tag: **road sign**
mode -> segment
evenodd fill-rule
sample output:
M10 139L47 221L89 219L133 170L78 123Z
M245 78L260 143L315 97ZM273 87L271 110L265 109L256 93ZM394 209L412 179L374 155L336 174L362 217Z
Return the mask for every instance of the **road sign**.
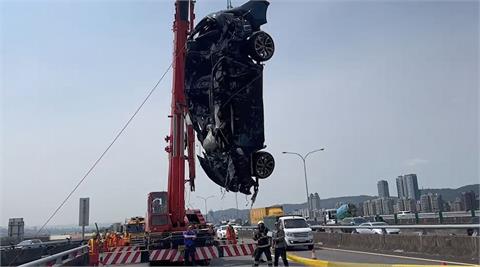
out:
M80 198L79 218L79 226L88 226L89 224L89 198Z

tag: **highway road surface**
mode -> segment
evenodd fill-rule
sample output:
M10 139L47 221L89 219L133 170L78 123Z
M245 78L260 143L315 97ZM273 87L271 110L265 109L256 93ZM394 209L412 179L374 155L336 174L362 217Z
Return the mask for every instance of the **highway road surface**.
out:
M469 265L453 261L444 261L432 259L426 259L418 257L412 257L365 252L336 249L326 248L318 249L315 252L317 259L329 261L356 263L396 264L435 265L447 264L452 265ZM252 266L254 260L249 256L244 256L240 257L228 257L215 259L211 261L211 266ZM307 258L311 258L311 251L297 249L288 252L291 254ZM303 265L290 261L290 266L301 266ZM131 266L148 266L148 263L133 265ZM267 266L267 263L261 263L260 266ZM279 266L283 265L280 259Z

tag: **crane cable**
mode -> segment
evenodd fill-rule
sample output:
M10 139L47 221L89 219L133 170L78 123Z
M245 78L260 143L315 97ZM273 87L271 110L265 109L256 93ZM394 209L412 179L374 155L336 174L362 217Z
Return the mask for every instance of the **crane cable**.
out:
M147 95L141 103L116 135L107 147L101 154L93 164L84 175L82 178L73 189L62 202L47 220L39 230L37 234L42 230L63 206L66 202L83 182L93 170L110 149L137 115L147 101L157 88L160 83L171 68L172 68L173 62L172 62L162 75L160 78Z
M123 126L118 132L110 143L106 148L91 166L81 179L56 209L42 226L37 233L38 235L43 229L50 221L63 206L78 188L89 175L102 159L123 133L139 112L151 96L155 91L160 83L172 67L173 61L164 72L157 82L149 92L141 103Z
M102 159L123 133L139 112L151 96L155 91L160 83L164 78L165 76L173 66L173 61L165 71L141 103L123 126L118 132L110 143L88 170L76 185L67 196L61 203L54 211L37 232L35 235L38 235L45 227L64 205L73 194L89 175ZM18 258L18 254L13 261L14 262Z
M54 211L41 227L36 233L37 236L53 218L78 188L90 174L93 170L116 142L123 133L139 112L151 96L154 93L158 86L172 67L173 65L173 61L167 68L159 79L149 92L141 103L127 121L121 128L110 143L90 167L80 180L67 196ZM11 263L15 262L20 254L18 254Z

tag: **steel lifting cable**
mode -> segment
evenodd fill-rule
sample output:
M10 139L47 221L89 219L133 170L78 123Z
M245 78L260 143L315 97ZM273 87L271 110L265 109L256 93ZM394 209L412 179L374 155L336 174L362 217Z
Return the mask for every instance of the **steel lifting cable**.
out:
M73 194L89 175L111 148L133 120L151 96L155 91L160 83L172 67L173 65L173 61L165 71L141 103L123 126L118 132L110 143L91 166L76 185L70 192L67 196L55 210L36 233L35 235L38 235L58 212L64 205ZM20 254L19 252L10 264L11 265L16 261Z

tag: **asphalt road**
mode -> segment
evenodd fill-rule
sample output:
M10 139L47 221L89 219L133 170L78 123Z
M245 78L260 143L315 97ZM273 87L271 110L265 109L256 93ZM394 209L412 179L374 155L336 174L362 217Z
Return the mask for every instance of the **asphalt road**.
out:
M424 265L441 265L444 263L450 265L463 265L458 262L444 261L432 259L427 259L397 255L391 255L365 252L342 250L338 249L322 248L324 249L317 249L315 253L316 257L320 260L340 262L356 263L389 264L401 264ZM253 258L249 256L242 256L240 257L228 257L215 259L211 261L211 266L252 266L253 262ZM300 249L296 249L288 252L288 253L307 258L311 258L311 251ZM290 266L303 266L303 265L290 261L289 260ZM133 266L148 266L148 262L144 264L132 265ZM267 263L261 263L260 266L267 266ZM280 259L279 265L284 266Z
M365 252L347 250L326 248L316 249L315 254L317 259L328 261L358 263L394 264L404 264L427 265L440 265L444 264L453 265L468 265L458 262L446 261L442 260L417 257L412 257L401 255L395 255ZM311 257L311 251L294 250L289 252L298 256L309 258Z
M440 265L445 262L449 265L456 265L455 262L447 262L435 260L424 259L407 257L405 256L390 255L371 253L360 252L331 249L317 249L315 253L317 258L322 260L329 261L356 263L396 264L404 264L427 265ZM211 266L252 266L253 260L251 257L235 257L231 258L222 258L216 259L211 262ZM300 249L296 249L288 253L307 258L311 258L311 251L308 251ZM290 266L301 266L303 265L290 261ZM267 263L262 263L261 266L267 266ZM283 266L281 260L278 265Z

